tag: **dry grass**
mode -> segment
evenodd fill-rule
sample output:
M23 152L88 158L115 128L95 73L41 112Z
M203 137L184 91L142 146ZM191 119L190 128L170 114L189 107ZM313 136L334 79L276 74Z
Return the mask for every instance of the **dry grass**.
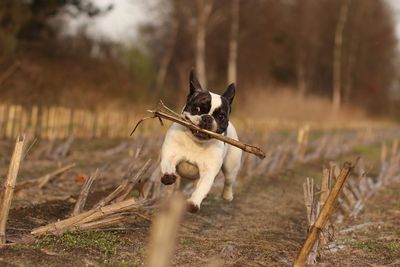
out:
M222 184L218 178L214 189L206 200L200 214L188 215L181 230L176 255L173 260L173 264L192 266L204 266L210 259L209 250L214 255L233 265L244 266L248 262L271 266L281 266L292 260L304 236L306 226L301 199L301 181L295 176L311 176L308 171L320 171L320 163L311 165L323 158L327 159L354 151L354 147L361 143L365 145L382 141L382 139L398 137L398 131L372 131L376 134L361 130L356 131L324 132L317 136L310 138L309 142L299 142L294 131L288 135L280 133L260 135L240 134L244 139L255 141L267 149L268 156L263 162L246 153L240 181L241 186L234 204L223 203L213 196L214 192L220 193ZM10 241L17 242L21 230L25 231L69 216L75 196L81 187L83 175L99 167L103 175L94 181L92 193L88 197L88 207L92 206L109 193L110 189L121 183L132 162L137 161L131 173L136 173L146 160L157 156L163 139L157 134L153 133L152 137L136 135L133 144L125 140L95 140L75 140L66 154L56 160L46 155L52 155L62 141L56 140L47 153L39 152L48 146L48 142L41 142L33 147L21 171L22 182L31 176L36 177L43 175L36 172L47 166L50 171L58 161L63 165L76 161L76 166L42 188L40 196L37 190L20 190L15 203L28 198L31 203L42 198L47 203L27 209L17 209L10 221ZM107 227L105 231L120 231L126 245L117 246L118 253L111 258L113 262L139 258L141 263L145 254L142 249L148 238L148 220L141 220L141 217L130 222ZM83 260L89 259L98 262L100 248L95 248L90 256L84 250L79 258L69 259L71 265L84 265ZM20 255L12 249L7 249L5 259L20 262ZM58 197L61 207L50 208L55 193L61 193ZM50 253L60 253L65 248L63 244L56 246ZM61 255L53 256L48 262L64 261ZM24 251L27 258L32 252L30 248ZM40 255L33 262L37 262L47 256ZM49 251L53 247L45 245L44 251ZM149 173L150 180L158 178ZM202 265L192 265L199 260ZM250 197L243 196L246 190ZM304 155L302 146L306 146ZM287 178L280 174L284 172ZM126 252L128 256L121 257Z
M367 117L364 111L353 106L344 106L342 110L337 114L334 114L331 110L331 104L330 99L309 95L305 98L303 102L299 102L295 89L282 87L283 88L262 88L254 89L251 94L245 94L238 91L240 106L240 111L237 104L235 109L237 114L240 116L250 116L256 118L273 119L299 121L340 121L338 122L357 120L366 120Z

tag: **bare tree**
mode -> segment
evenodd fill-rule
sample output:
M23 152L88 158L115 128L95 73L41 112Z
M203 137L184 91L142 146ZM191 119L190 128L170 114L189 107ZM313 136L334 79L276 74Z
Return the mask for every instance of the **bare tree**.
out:
M197 10L197 22L196 26L195 55L196 69L199 80L203 87L207 89L207 83L206 68L205 57L206 41L207 23L209 18L212 10L213 2L212 0L196 0Z
M358 43L358 35L355 31L354 34L349 41L350 42L349 47L347 53L347 59L346 70L344 74L344 83L343 87L344 95L344 101L345 103L349 103L351 98L353 83L353 74L354 68L356 61L356 46Z
M352 1L351 4L352 13L347 24L346 37L345 37L347 41L344 50L345 68L343 71L343 99L344 103L351 103L351 98L354 94L354 83L355 77L354 73L357 66L358 58L360 55L360 49L359 49L363 42L359 39L362 37L363 28L368 28L365 18L367 16L366 11L368 10L369 2L363 1Z
M296 2L299 8L298 12L299 16L299 21L297 22L299 26L299 30L297 30L298 34L297 39L296 37L298 43L297 48L297 62L296 66L297 78L297 94L299 103L302 103L304 100L307 88L306 73L306 55L305 49L306 51L308 45L307 43L307 39L310 36L306 36L308 32L307 31L308 22L307 24L309 1L304 2Z
M175 47L176 42L179 28L179 19L177 14L179 9L177 1L176 0L172 2L173 8L171 12L170 24L169 31L168 39L166 42L165 49L161 59L159 68L157 73L156 80L156 90L159 91L164 83L166 76L173 54Z
M227 80L228 84L231 83L237 83L237 58L238 42L239 20L239 8L240 0L233 0L232 3L232 11L231 26L230 33L229 48L228 67Z
M351 0L343 0L340 10L338 22L337 22L336 26L334 42L334 48L333 71L333 109L336 111L340 109L342 100L341 94L342 80L342 71L341 64L343 41L343 35L345 26L348 16L349 5Z
M297 97L299 103L303 103L306 94L312 85L312 80L316 67L316 59L321 40L321 17L316 14L321 14L321 4L319 1L311 0L297 0L296 3L293 16L293 31L294 33L292 37L295 44L295 53L296 63L292 65L295 68L297 81Z

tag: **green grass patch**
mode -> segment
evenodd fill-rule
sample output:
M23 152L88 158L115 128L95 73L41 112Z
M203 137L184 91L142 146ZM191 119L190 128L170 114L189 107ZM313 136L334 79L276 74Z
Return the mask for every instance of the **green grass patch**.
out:
M180 239L179 243L183 246L187 246L191 244L192 243L191 240L187 239L183 239L185 238L181 239Z
M356 146L352 149L352 153L354 153L354 154L366 157L374 158L379 158L380 156L381 150L380 146Z
M97 231L93 232L69 233L65 233L59 236L46 236L39 239L33 246L37 248L46 248L44 247L59 249L67 250L80 249L90 249L95 250L101 253L106 255L115 254L117 245L121 243L119 237L115 234L111 232L106 232Z
M366 251L379 253L383 253L387 254L392 257L399 257L400 255L400 241L391 241L389 242L373 240L367 240L365 241L351 241L347 242L347 245L353 248L360 249Z

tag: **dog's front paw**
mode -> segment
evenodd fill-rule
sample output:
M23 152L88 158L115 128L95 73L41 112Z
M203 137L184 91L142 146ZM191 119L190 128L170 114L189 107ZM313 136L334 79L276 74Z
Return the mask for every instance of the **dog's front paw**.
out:
M222 198L227 201L230 202L233 200L233 192L232 187L224 187L223 193L222 194Z
M187 211L192 212L190 213L195 213L199 211L200 207L200 206L189 200L187 202Z
M174 184L177 178L178 177L174 174L164 174L161 179L161 182L165 185L169 185Z

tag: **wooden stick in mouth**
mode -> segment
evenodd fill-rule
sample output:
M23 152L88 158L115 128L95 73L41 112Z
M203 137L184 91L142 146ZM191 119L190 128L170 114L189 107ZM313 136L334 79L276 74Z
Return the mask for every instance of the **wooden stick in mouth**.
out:
M248 144L239 141L217 133L212 131L201 128L190 121L181 117L181 116L164 105L164 104L161 100L156 110L147 110L154 115L152 116L143 118L136 124L131 134L132 135L136 130L139 125L144 121L148 119L154 118L158 118L162 125L162 119L170 120L171 121L182 125L186 127L195 131L203 133L207 135L212 138L216 139L242 149L244 151L255 155L261 159L265 159L265 153L258 147Z

